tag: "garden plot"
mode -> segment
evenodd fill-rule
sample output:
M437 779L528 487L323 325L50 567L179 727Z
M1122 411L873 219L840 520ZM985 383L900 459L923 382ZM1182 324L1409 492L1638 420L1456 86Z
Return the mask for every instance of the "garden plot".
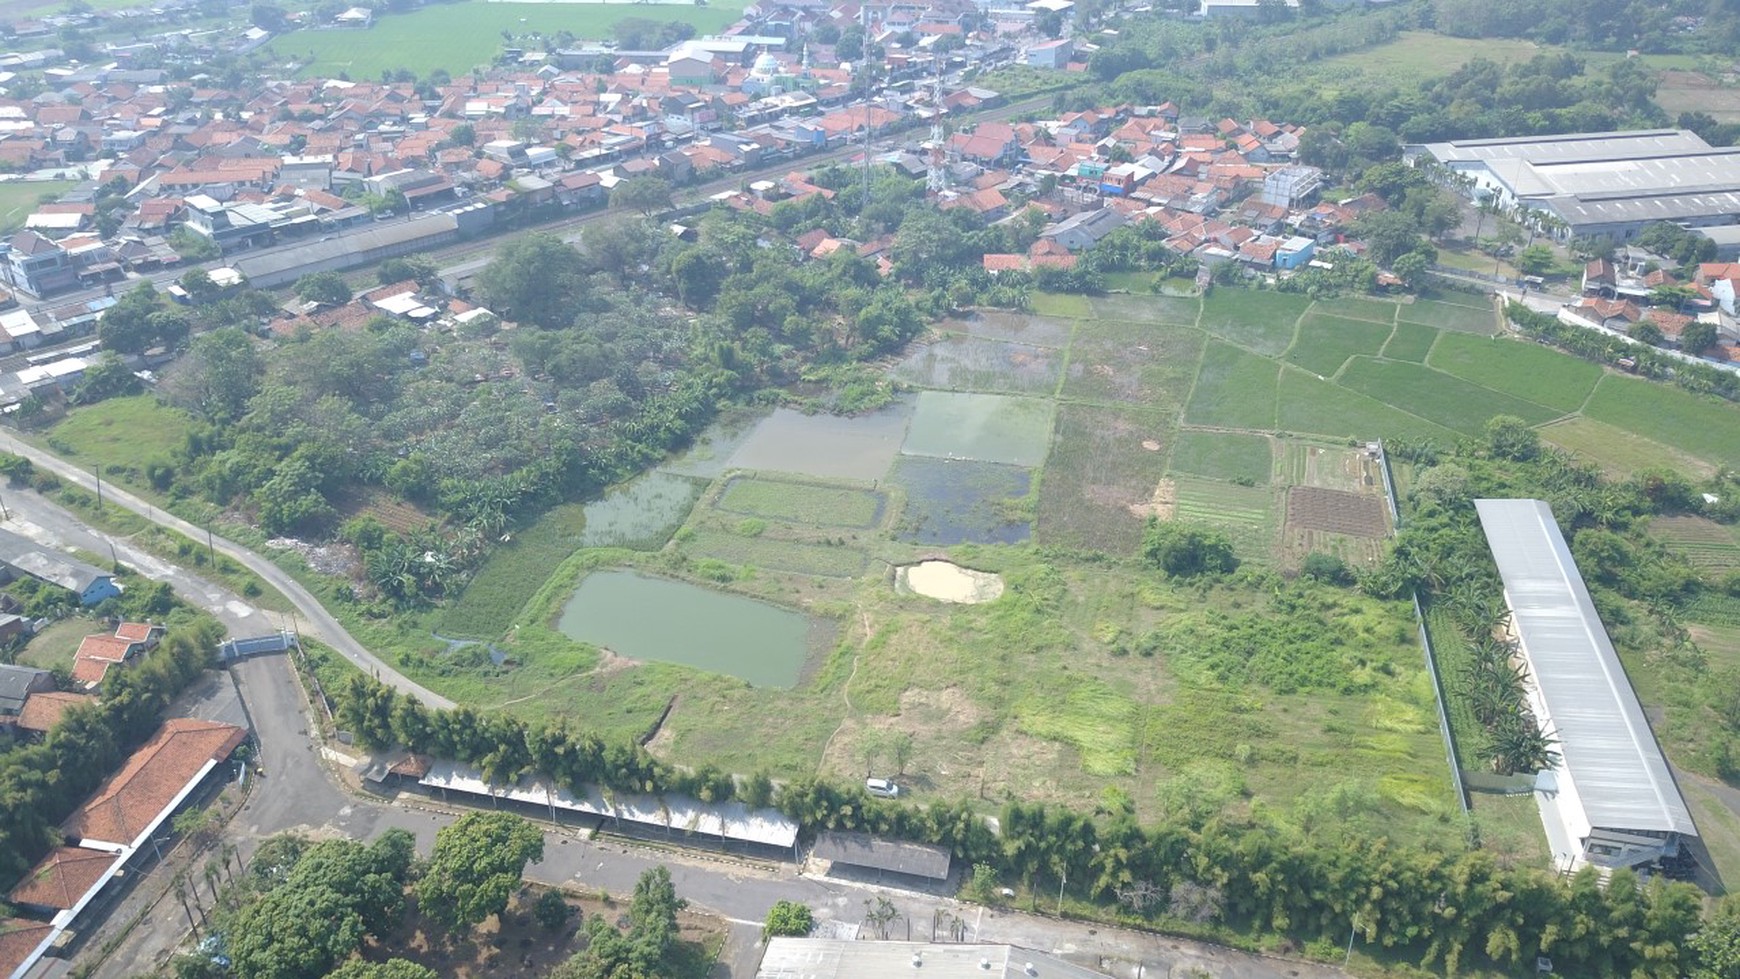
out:
M1494 336L1498 331L1497 314L1490 303L1478 304L1436 300L1418 300L1411 304L1402 304L1399 308L1398 318L1403 321L1421 324L1445 330Z
M1098 320L1114 320L1139 323L1162 323L1187 326L1196 324L1202 306L1198 299L1149 294L1141 295L1112 295L1093 297L1090 301L1093 317Z
M1275 357L1281 355L1293 341L1296 323L1312 302L1308 298L1289 294L1240 289L1216 289L1204 300L1199 326L1210 333L1266 356Z
M1282 485L1310 486L1356 493L1382 494L1383 490L1381 471L1376 458L1359 449L1318 444L1306 441L1290 440L1283 443L1280 465Z
M982 310L964 318L947 320L937 326L939 330L993 340L1001 340L1043 347L1061 348L1068 344L1075 328L1074 321L1064 318L996 310Z
M1276 389L1279 367L1276 362L1220 341L1209 340L1185 414L1191 424L1269 431L1276 427Z
M806 525L868 529L880 524L886 502L883 494L866 489L741 476L730 479L714 508L724 512Z
M1062 358L1062 352L1055 348L968 336L952 335L915 348L891 371L896 378L921 387L977 392L1050 394L1056 389Z
M906 503L895 532L898 538L921 544L947 546L965 543L1012 544L1028 540L1032 532L1032 515L1026 500L1031 490L1032 474L1030 469L999 464L903 455L896 463L890 478L904 490Z
M1245 487L1227 483L1193 478L1177 478L1174 519L1212 526L1225 532L1242 559L1266 562L1273 560L1275 544L1275 493L1267 487Z
M1148 515L1170 515L1170 481L1164 481L1167 442L1171 441L1175 422L1170 416L1124 408L1068 404L1060 410L1052 455L1041 477L1035 535L1042 545L1132 554L1139 545L1143 523Z
M1723 573L1740 570L1740 535L1735 528L1698 516L1656 517L1649 522L1649 532L1665 541L1671 549L1682 554L1694 565L1705 570Z
M906 399L878 411L850 417L805 414L782 407L761 421L730 456L728 468L784 472L826 478L844 478L869 482L883 477L901 446L914 411L914 401Z
M1183 407L1202 358L1204 335L1193 329L1128 323L1083 322L1070 349L1068 366L1061 393L1067 399L1105 403L1118 402L1174 412Z
M1382 538L1389 531L1386 505L1375 496L1309 486L1294 486L1289 488L1287 498L1286 521L1290 527L1370 539Z
M1044 461L1057 406L1048 399L924 390L919 394L909 428L899 451L905 454L1033 467Z
M1274 464L1271 440L1267 436L1238 433L1185 430L1178 434L1169 463L1170 472L1225 480L1246 485L1265 485L1269 483Z
M1297 337L1285 357L1287 361L1322 377L1333 377L1351 357L1358 355L1376 355L1392 333L1392 325L1329 315L1314 311L1301 318Z

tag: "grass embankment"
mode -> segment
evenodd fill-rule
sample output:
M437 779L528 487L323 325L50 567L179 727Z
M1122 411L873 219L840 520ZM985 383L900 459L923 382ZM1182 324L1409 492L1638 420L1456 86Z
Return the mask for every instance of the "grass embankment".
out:
M75 181L36 181L11 180L0 182L0 234L8 234L22 227L29 216L44 198L53 200L77 185Z

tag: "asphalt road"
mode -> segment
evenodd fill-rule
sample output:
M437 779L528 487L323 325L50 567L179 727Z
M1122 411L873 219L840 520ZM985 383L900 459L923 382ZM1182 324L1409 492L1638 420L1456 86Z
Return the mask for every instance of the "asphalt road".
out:
M272 561L222 536L210 536L215 549L248 568L286 596L306 622L303 631L330 646L360 668L401 692L412 694L428 705L445 708L454 706L452 701L433 693L400 674L350 635L307 589ZM110 482L102 487L104 503L117 505L197 541L207 539L208 531L168 513ZM53 454L7 435L0 447L31 460L33 464L87 490L96 491L96 478L87 472ZM242 635L273 631L282 627L282 623L263 623L256 619ZM161 568L169 566L145 554L141 560ZM106 548L88 548L102 554Z

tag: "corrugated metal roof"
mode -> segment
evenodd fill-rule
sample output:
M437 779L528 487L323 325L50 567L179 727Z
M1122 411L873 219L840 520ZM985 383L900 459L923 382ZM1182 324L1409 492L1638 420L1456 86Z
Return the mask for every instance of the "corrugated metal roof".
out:
M1545 706L1549 733L1556 737L1562 758L1561 779L1569 778L1593 827L1619 830L1672 832L1695 837L1697 830L1625 671L1601 622L1580 573L1547 503L1531 499L1482 499L1475 502L1487 540L1497 564L1525 658Z
M866 833L829 831L819 835L810 856L832 862L936 879L947 879L951 864L951 851L945 847L895 840L880 840Z
M1106 979L1104 974L1044 953L1009 945L946 944L894 941L851 941L835 939L773 937L769 940L756 979L887 979L903 975L931 979Z

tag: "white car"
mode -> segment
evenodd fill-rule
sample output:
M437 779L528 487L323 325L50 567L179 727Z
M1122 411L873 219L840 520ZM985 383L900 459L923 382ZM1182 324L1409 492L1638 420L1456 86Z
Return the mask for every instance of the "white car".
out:
M897 798L900 793L900 787L892 781L885 778L866 778L865 785L866 791L873 796L881 798Z

